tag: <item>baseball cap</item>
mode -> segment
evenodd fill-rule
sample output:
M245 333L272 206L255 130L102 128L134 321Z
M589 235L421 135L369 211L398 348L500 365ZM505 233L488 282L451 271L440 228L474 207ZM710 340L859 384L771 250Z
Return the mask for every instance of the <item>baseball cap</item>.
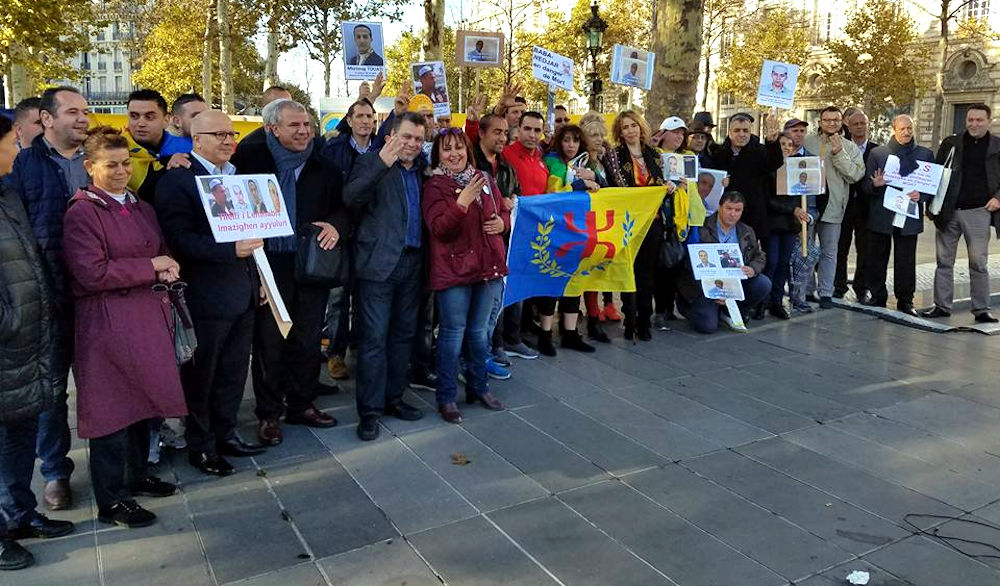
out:
M211 179L209 182L209 190L213 189L218 186L222 186L224 182L220 179L216 178L215 179Z
M680 118L676 116L672 116L667 118L663 121L659 127L659 130L664 131L670 131L680 129L687 129L685 122Z
M423 94L416 94L410 100L408 106L407 111L412 112L433 111L434 106L430 98Z
M433 67L429 65L423 65L418 71L418 77L422 77L424 75L428 73L433 73Z
M792 118L785 123L783 129L785 131L799 126L803 126L808 127L808 123L796 118Z

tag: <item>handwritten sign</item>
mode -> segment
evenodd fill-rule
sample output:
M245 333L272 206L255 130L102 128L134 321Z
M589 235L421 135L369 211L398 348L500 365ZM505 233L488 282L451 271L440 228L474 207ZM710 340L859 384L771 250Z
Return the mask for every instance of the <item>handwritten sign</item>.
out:
M216 242L223 243L247 239L289 236L294 234L278 181L273 174L237 175L201 176L195 178L205 213L210 225Z
M538 46L533 46L533 77L544 83L569 91L573 90L573 62L571 58L560 55Z
M884 170L884 177L887 184L896 187L905 192L916 191L927 194L934 195L938 192L938 188L940 184L944 167L931 162L918 161L918 168L905 177L900 176L900 159L894 155L888 155Z

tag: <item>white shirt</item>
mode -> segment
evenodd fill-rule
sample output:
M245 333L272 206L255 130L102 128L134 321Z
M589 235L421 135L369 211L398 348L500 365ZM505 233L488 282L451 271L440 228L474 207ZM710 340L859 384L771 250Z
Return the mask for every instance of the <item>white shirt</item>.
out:
M217 167L212 163L196 152L192 150L191 155L208 171L210 175L236 175L236 167L227 161L221 167Z

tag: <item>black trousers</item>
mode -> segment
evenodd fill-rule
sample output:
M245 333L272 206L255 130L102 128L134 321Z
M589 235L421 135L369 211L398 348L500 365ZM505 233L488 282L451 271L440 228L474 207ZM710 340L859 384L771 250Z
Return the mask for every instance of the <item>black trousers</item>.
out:
M437 320L434 292L424 287L421 292L420 306L418 314L416 335L413 341L412 352L410 360L410 367L412 372L430 374L435 372L434 342L434 331Z
M886 279L890 252L893 253L894 294L899 304L912 304L916 286L916 276L915 272L917 239L918 235L901 235L899 228L894 228L892 235L873 232L869 233L867 268L867 282L874 304L885 306L888 298Z
M678 291L676 284L680 274L683 269L679 267L670 268L656 267L654 271L654 276L653 291L655 306L655 312L659 314L665 314L672 313L674 309Z
M554 315L557 303L560 312L564 314L569 313L579 313L580 307L580 296L575 297L558 297L560 298L546 297L534 298L534 300L540 316L547 317Z
M853 237L856 254L856 265L853 278L853 290L858 294L869 290L866 280L869 233L868 225L869 217L869 204L857 196L849 198L845 211L838 244L837 261L834 282L834 292L841 295L847 291L847 264Z
M237 412L242 399L247 378L254 324L255 308L250 308L236 318L217 319L194 316L194 323L198 346L193 359L181 367L181 380L184 390L189 414L186 420L186 438L190 451L215 453L216 443L224 441L234 436L237 422Z
M150 437L150 420L143 420L111 434L89 440L89 458L91 479L96 503L99 509L107 509L118 501L132 498L129 487L146 476L146 464L148 457Z
M295 253L268 254L275 281L293 323L286 339L282 337L270 307L266 305L257 308L253 336L253 358L251 369L256 406L255 413L259 420L276 420L284 413L286 404L288 412L297 413L310 408L315 399L319 370L317 359L325 311L329 295L329 289L295 283L294 275Z
M637 290L633 293L621 293L624 325L646 329L650 328L650 322L653 311L653 301L655 282L655 275L658 263L659 250L662 237L657 237L655 232L662 232L662 227L658 221L654 223L636 254L634 262L634 272Z

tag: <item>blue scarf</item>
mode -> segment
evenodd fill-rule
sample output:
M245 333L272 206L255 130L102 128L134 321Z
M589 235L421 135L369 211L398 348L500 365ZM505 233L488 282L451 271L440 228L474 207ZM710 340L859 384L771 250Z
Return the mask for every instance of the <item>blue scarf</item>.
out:
M297 226L296 207L296 170L304 165L311 155L313 150L313 141L303 152L294 152L285 148L271 132L264 131L268 148L275 162L278 180L287 213L294 230ZM274 252L283 253L294 253L296 249L297 236L293 235L268 239L268 249Z
M887 146L890 153L898 157L900 161L900 176L907 176L918 168L919 164L915 156L916 144L915 138L905 145L899 144L893 136Z

